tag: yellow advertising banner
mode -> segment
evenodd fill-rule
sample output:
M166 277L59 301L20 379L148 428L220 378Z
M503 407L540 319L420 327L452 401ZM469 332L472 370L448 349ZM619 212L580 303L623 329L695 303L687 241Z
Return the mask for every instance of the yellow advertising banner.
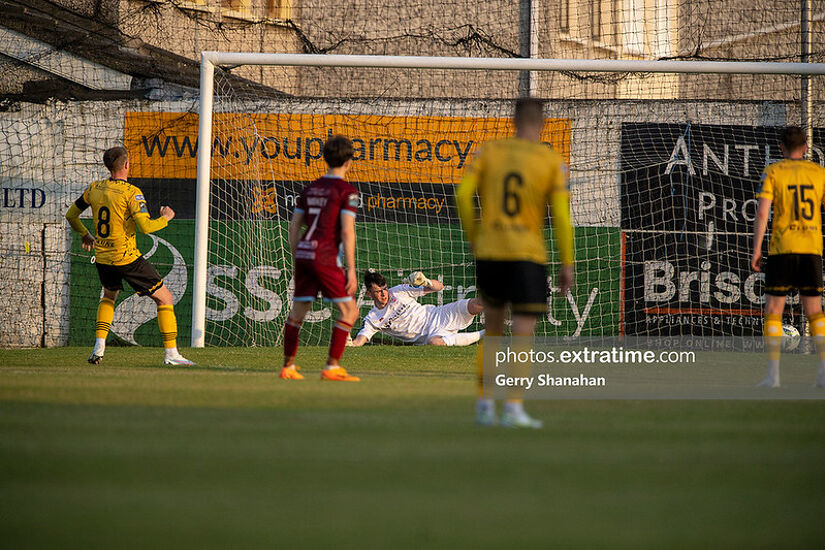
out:
M348 175L349 181L385 183L424 182L458 183L475 152L484 142L513 135L510 118L280 114L216 113L213 118L212 159L212 178L257 181L311 181L326 170L321 153L323 143L330 135L341 134L351 138L355 147L355 162ZM130 153L131 176L137 178L170 179L195 179L198 142L198 115L188 113L128 112L125 117L125 143ZM569 163L571 127L570 119L548 119L542 139L560 153Z

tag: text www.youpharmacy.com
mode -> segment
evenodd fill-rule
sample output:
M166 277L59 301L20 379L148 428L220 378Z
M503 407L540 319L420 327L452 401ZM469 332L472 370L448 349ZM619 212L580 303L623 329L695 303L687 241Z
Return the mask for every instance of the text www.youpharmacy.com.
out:
M686 363L696 363L695 351L666 351L658 352L650 350L626 350L621 347L601 350L585 348L578 350L564 350L560 352L536 350L514 350L508 346L505 350L495 351L495 363L496 367L515 364L535 364L540 363L555 364L623 364Z

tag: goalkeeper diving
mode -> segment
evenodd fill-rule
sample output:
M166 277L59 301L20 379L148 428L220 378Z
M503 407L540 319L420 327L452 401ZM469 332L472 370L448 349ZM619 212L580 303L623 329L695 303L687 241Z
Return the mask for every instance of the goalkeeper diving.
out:
M363 277L367 295L373 300L374 306L364 319L363 326L357 335L348 345L361 346L368 342L376 333L380 332L404 342L419 345L456 346L466 346L477 342L484 334L483 330L463 333L458 331L465 330L484 309L479 298L464 299L440 306L432 305L421 305L416 298L429 293L440 291L444 288L442 282L430 280L420 270L409 275L403 284L388 288L385 276L374 270L368 270Z

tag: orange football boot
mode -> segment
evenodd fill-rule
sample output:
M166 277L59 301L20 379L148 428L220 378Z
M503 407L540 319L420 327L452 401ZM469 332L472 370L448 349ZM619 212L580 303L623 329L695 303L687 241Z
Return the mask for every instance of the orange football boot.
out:
M336 381L349 381L354 382L361 381L359 377L349 375L344 368L339 366L329 369L325 369L321 371L321 380Z
M301 368L292 364L291 366L283 367L280 376L281 379L290 380L303 380L304 376L297 371Z

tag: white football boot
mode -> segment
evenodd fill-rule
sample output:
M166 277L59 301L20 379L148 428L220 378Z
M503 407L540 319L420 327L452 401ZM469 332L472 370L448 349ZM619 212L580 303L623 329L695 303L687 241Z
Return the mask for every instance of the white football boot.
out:
M167 356L164 360L164 365L185 366L194 366L195 363L185 358L181 354L171 356Z
M483 426L494 426L498 425L498 420L495 409L495 401L491 399L478 399L476 403L475 420L476 424Z

